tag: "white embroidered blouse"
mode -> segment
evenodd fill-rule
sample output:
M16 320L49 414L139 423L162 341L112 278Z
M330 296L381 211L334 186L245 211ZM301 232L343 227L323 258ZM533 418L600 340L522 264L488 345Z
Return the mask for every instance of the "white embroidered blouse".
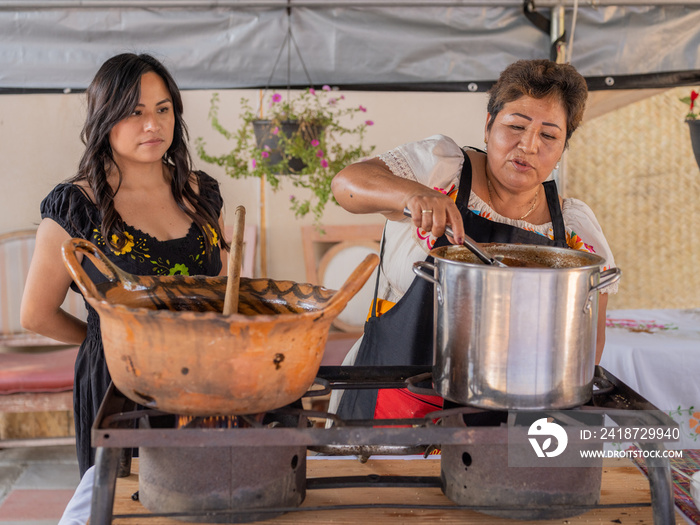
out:
M441 135L435 135L421 141L405 144L378 156L387 165L394 175L413 180L449 195L457 192L464 158L461 149L451 138ZM399 221L387 221L384 250L378 297L395 303L400 299L415 277L412 270L412 263L426 258L436 240L433 236L414 226L409 218ZM596 217L588 205L578 199L564 198L562 209L568 245L573 248L597 254L605 259L604 269L615 267L613 255ZM469 209L487 219L529 230L553 239L553 230L551 222L540 225L531 224L524 220L516 220L501 216L472 191L468 203ZM617 293L617 282L603 289L602 293Z

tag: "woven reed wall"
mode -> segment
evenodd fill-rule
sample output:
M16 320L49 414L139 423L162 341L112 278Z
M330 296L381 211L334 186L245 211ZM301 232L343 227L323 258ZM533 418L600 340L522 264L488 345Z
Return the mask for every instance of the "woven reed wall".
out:
M678 101L679 97L689 95L691 88L674 88L585 122L572 137L567 162L566 195L584 200L593 209L611 246L617 264L623 271L618 294L610 296L609 309L683 308L700 307L700 170L693 156L687 123L682 122L687 106Z

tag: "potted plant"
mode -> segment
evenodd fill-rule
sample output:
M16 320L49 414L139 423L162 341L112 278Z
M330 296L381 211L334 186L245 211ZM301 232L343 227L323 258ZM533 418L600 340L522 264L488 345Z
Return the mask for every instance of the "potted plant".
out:
M223 126L219 118L218 93L212 96L209 117L212 127L232 142L231 151L217 156L207 152L205 143L201 137L196 140L197 155L206 162L224 167L228 175L234 178L249 177L265 178L275 191L279 188L280 176L291 177L294 186L311 190L311 197L290 196L291 208L298 218L313 212L314 221L318 226L328 200L335 202L331 192L331 181L334 175L345 166L368 156L375 147L363 147L364 131L374 123L364 118L366 108L360 105L351 107L346 105L344 96L327 86L318 91L310 87L291 96L289 89L285 97L280 93L272 92L264 103L264 118L254 111L247 99L242 99L241 123L235 131L230 131Z
M689 105L689 110L685 117L685 121L689 126L692 147L695 158L698 165L700 168L700 121L699 114L696 110L695 104L700 94L696 91L692 89L690 96L680 98L680 101Z

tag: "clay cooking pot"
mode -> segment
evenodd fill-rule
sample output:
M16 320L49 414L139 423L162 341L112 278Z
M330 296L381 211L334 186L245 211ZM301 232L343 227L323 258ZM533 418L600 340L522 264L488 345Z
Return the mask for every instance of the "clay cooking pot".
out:
M64 263L87 301L99 314L106 361L114 384L123 394L139 404L177 414L200 416L254 414L281 407L298 400L312 385L319 368L331 323L363 285L378 264L378 257L372 253L359 265L337 292L318 286L290 281L240 278L239 312L225 317L222 313L227 277L183 276L137 276L121 271L93 244L85 240L70 239L63 246ZM78 262L77 253L83 253L108 279L96 285Z

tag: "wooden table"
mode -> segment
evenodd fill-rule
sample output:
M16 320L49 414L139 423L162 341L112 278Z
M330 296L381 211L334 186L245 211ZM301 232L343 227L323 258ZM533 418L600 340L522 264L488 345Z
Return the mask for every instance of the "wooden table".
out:
M474 524L523 524L540 525L556 523L562 525L622 523L640 525L653 524L648 480L628 459L604 460L600 504L640 504L640 506L591 510L577 517L542 521L519 521L489 516L472 510L377 508L301 511L291 512L259 523L282 524L334 524L339 525L363 523L367 525L408 523L432 523L469 525ZM379 504L453 505L438 488L375 488L366 488L307 490L306 497L300 509L336 505ZM313 457L307 461L307 477L370 475L440 476L440 461L436 459L370 459L365 465L354 459L324 458ZM143 517L119 518L118 515L149 513L141 503L132 500L132 494L138 490L138 458L132 461L132 475L117 480L114 509L114 525L133 525L147 523L151 525L183 525L183 521L159 517ZM681 514L676 510L676 524L683 525L685 521Z

